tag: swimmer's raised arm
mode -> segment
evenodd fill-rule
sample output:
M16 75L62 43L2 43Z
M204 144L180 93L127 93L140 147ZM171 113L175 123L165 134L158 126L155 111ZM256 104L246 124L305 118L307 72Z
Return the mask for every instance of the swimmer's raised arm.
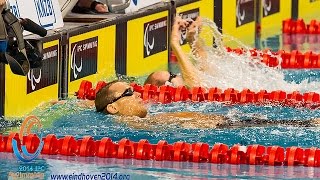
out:
M171 45L172 49L176 56L178 60L178 64L183 78L185 83L188 87L191 87L200 86L200 83L199 72L196 68L188 58L189 57L185 54L180 45L181 32L180 31L181 29L185 29L187 27L188 23L187 21L183 20L180 17L176 16L174 24L172 28Z
M199 34L201 30L202 22L202 20L200 16L198 16L196 20L189 23L190 24L187 28L187 37L186 39L190 46L191 46L192 52L195 57L197 57L200 62L200 63L204 63L203 65L205 66L205 61L207 58L207 54L204 48L204 42L199 38ZM206 67L201 67L201 68L205 68Z

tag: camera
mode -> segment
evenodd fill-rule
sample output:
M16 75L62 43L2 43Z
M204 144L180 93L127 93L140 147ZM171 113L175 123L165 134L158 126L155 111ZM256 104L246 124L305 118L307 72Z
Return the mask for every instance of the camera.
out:
M25 49L28 60L29 61L30 69L36 68L40 68L42 65L43 54L42 51L42 42L38 40L32 39L24 39ZM8 44L7 53L14 58L19 61L21 61L25 60L25 57L20 54L18 46L17 41L13 40L9 40Z
M19 19L12 14L9 9L2 10L2 15L0 18L0 46L1 50L0 57L0 61L10 65L11 71L15 74L25 76L29 72L30 68L38 68L42 66L42 60L43 56L42 51L42 42L38 40L34 39L24 39L23 34L23 30L26 30L32 33L37 34L43 37L46 36L47 32L45 29L29 19Z

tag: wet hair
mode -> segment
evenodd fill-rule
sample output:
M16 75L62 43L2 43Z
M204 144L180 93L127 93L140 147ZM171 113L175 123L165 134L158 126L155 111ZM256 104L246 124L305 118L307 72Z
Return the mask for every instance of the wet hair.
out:
M95 102L96 111L100 112L103 111L103 112L108 113L105 109L105 107L113 101L115 97L115 91L110 90L110 87L114 84L118 82L123 82L119 80L115 80L111 82L110 82L105 86L98 91L96 95Z
M161 86L165 84L166 82L166 80L164 79L157 78L155 75L156 72L154 72L150 74L147 78L144 83L144 85L149 84L155 85L157 86Z

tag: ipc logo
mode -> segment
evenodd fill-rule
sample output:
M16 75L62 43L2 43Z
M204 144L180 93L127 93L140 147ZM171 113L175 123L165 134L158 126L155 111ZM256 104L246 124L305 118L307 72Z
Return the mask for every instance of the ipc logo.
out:
M21 146L22 154L19 150L18 146L18 142L14 139L12 139L12 145L13 151L16 157L20 160L24 162L29 162L33 160L38 157L43 147L44 143L44 142L42 139L42 135L41 128L42 130L42 125L39 119L35 116L28 116L23 122L20 129L19 136ZM34 153L29 153L27 149L25 143L24 145L23 138L25 132L27 135L30 134L31 131L33 127L37 127L38 131L40 131L40 136L39 138L40 142L38 147Z

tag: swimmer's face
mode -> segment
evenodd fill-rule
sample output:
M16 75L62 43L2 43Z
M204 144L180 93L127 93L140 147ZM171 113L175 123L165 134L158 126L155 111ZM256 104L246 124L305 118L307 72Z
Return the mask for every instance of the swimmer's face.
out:
M177 76L171 79L171 84L172 82L173 86L178 87L179 86L183 86L184 84L182 77L179 75L177 75ZM169 76L170 78L170 73Z
M128 84L124 82L116 82L109 87L110 91L114 92L114 102L108 105L107 106L107 110L110 114L114 114L128 116L137 116L142 118L146 116L147 114L147 110L141 98L140 97L140 93L134 92L131 86Z

